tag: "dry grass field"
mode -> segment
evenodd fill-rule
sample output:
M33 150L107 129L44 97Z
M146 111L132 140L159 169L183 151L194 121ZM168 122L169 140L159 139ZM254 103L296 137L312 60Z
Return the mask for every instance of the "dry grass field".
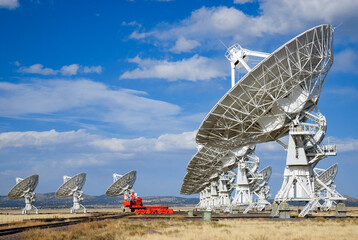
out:
M32 230L22 233L22 237L27 240L33 240L37 239L46 240L84 239L95 240L175 240L179 239L196 240L220 239L249 240L314 240L318 239L331 240L350 240L358 239L358 219L332 220L326 220L319 218L314 220L304 219L297 221L252 220L248 219L244 220L223 220L206 223L198 222L184 221L184 217L174 217L170 220L166 221L135 221L115 220L81 224L71 227L63 231L59 230Z
M5 229L10 227L14 227L33 226L43 224L42 220L46 219L52 222L56 222L56 220L62 219L66 219L84 217L92 216L97 213L118 213L123 212L118 208L109 208L105 209L89 209L85 215L82 211L75 214L70 214L68 209L41 209L40 214L30 213L32 214L22 215L20 210L0 210L0 229Z
M204 240L208 239L265 240L275 240L279 239L296 240L334 239L345 240L358 239L358 219L332 219L328 220L321 217L313 219L298 219L286 221L282 221L270 219L251 219L223 220L206 223L199 221L186 221L184 216L177 215L173 215L170 220L151 220L153 221L123 219L119 220L107 220L98 222L86 223L55 229L41 230L37 229L28 231L21 234L21 238L33 240L37 239L50 240L80 239L105 240L122 240L126 239L133 240L152 240L156 239L160 240L183 239ZM0 223L11 223L11 226L28 226L42 224L41 219L45 218L49 219L78 217L85 216L90 216L97 213L106 212L118 213L121 212L121 208L109 209L105 209L88 209L88 213L69 214L67 209L43 209L40 214L21 215L19 210L4 211L0 210ZM318 216L334 216L334 211L324 212L311 213L311 215ZM358 208L348 208L347 216L358 216ZM291 208L291 216L297 215L297 208ZM192 208L175 208L180 211L193 209Z

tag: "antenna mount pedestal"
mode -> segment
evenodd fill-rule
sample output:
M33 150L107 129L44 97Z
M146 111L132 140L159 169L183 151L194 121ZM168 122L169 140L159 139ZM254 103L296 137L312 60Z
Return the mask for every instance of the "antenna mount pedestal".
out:
M27 194L26 192L24 196L25 202L25 207L22 212L22 214L27 214L29 211L34 210L36 211L36 214L38 214L38 209L32 204L34 203L36 199L35 198L35 193L33 192L27 192Z
M284 171L284 178L281 189L280 189L275 198L275 202L298 201L307 201L308 203L298 216L304 217L311 209L317 206L320 206L320 200L328 201L327 204L330 204L329 201L339 200L346 200L337 191L325 185L322 181L318 179L314 171L314 168L319 161L329 156L336 156L335 146L322 146L321 143L325 135L326 129L326 118L318 111L317 116L312 113L305 113L302 119L307 118L312 120L316 123L308 123L293 121L292 125L289 132L289 141L287 151L286 167ZM320 193L324 190L314 189L318 186L329 192L329 194L322 198ZM314 183L318 181L318 185Z
M84 213L88 213L87 212L86 208L82 205L82 202L84 198L83 197L83 191L79 190L76 190L73 194L73 206L70 210L70 213L75 213L76 210L80 210L82 208L84 212Z

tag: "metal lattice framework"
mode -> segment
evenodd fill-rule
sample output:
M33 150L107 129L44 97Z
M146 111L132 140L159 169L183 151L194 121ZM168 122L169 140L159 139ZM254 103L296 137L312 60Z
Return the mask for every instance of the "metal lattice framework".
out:
M220 174L228 171L234 169L237 165L237 158L249 153L252 149L247 146L240 148L235 150L235 152L228 150L224 150L220 148L210 147L206 147L204 146L193 156L187 167L187 173L184 178L181 190L181 194L189 194L198 193L207 187L210 183L210 181L218 180Z
M237 159L232 151L236 149L243 149L250 144L254 144L278 140L289 133L292 121L298 114L312 111L317 102L327 74L333 62L332 45L333 28L329 25L322 25L311 29L292 39L267 57L234 85L213 108L206 117L200 126L196 136L196 141L199 146L199 150L190 161L187 168L187 173L184 178L181 193L186 194L198 193L204 189L223 172L235 167ZM246 66L245 61L240 62ZM234 57L227 55L230 59Z
M243 77L214 107L206 117L199 128L196 138L197 144L232 149L250 144L256 144L276 140L288 133L292 115L306 109L317 103L326 76L333 62L332 43L333 28L329 25L321 25L305 32L290 41L278 49ZM307 104L310 100L312 104Z

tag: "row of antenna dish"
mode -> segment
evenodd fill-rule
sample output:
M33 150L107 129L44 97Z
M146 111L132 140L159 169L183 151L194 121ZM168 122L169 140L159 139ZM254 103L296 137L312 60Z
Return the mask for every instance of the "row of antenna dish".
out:
M287 153L286 164L282 186L274 200L279 203L287 201L304 201L308 203L299 216L303 216L318 203L316 199L338 201L346 199L336 191L334 186L327 185L314 170L319 161L327 157L336 155L335 146L323 146L322 144L327 128L326 118L319 111L317 106L321 91L328 73L333 63L333 35L334 29L331 25L325 24L310 29L292 39L270 54L248 50L235 43L225 54L231 65L231 80L232 86L207 115L202 122L197 132L196 139L198 146L198 151L192 158L187 167L181 190L182 194L192 194L204 191L223 174L237 168L237 178L248 179L249 173L240 162L242 158L240 151L252 145L275 141L282 145ZM250 185L238 183L235 187L240 199L250 191ZM235 70L244 67L248 72L236 83ZM248 64L250 56L263 58L261 62L252 68ZM280 139L287 136L289 140L287 144L282 143ZM327 196L321 197L322 188L327 192ZM336 172L332 167L333 174L325 176L334 177Z
M64 183L59 187L55 194L56 198L62 198L73 197L73 205L70 211L72 213L82 208L86 213L86 208L82 205L83 197L83 193L82 189L85 183L86 179L86 173L81 173L71 177L67 176L63 176ZM8 196L11 199L18 199L25 198L25 207L22 212L24 214L28 213L29 211L34 210L38 213L38 209L32 204L35 202L35 195L34 191L38 184L39 180L39 175L35 174L24 179L20 178L16 178L16 185L9 191ZM136 179L136 171L132 171L124 175L121 175L114 173L113 178L114 183L110 186L106 192L106 196L118 196L124 194L125 191L131 189Z

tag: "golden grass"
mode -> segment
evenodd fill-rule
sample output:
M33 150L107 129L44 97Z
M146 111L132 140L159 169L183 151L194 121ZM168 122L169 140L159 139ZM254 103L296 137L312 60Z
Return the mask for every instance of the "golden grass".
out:
M21 214L21 209L15 210L0 210L0 224L6 224L13 223L30 220L52 219L61 218L65 218L82 217L89 216L94 213L120 213L122 212L120 208L105 208L91 209L87 209L87 213L85 215L82 210L75 214L69 214L69 208L63 209L40 209L39 214L35 214L33 210L30 214L24 215Z
M44 240L82 239L97 240L162 240L175 240L180 239L197 240L220 239L249 240L313 240L318 239L333 240L358 239L358 219L332 220L326 220L323 218L318 218L314 220L305 219L300 221L276 221L260 219L256 220L228 220L216 221L207 223L177 220L173 218L172 220L142 221L109 220L72 226L67 231L49 230L31 230L22 234L23 238L31 240L39 239Z

